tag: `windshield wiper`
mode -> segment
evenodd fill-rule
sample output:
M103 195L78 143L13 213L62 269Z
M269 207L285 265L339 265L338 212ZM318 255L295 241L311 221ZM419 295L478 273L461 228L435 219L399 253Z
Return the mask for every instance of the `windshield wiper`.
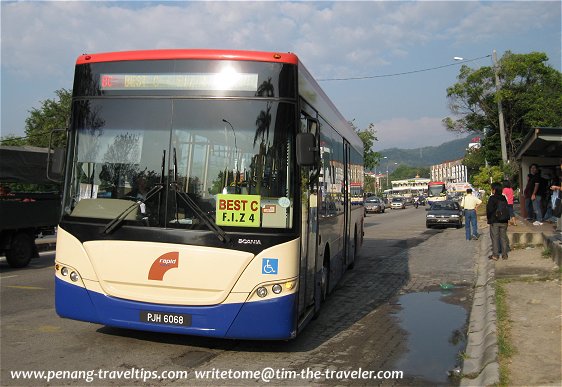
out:
M228 243L230 242L230 237L226 234L224 230L217 225L207 213L203 211L191 197L187 193L179 191L176 191L176 195L194 212L217 237L221 242Z
M123 211L108 223L105 227L102 233L109 234L114 231L117 227L121 225L122 223L131 212L139 206L145 203L155 195L163 189L163 184L157 184L147 193L145 199L137 201L132 204Z
M221 242L228 243L230 242L230 237L226 234L224 230L217 225L207 213L203 211L191 197L186 193L182 191L178 190L178 172L177 161L176 148L174 148L173 163L174 184L176 196L180 198L205 224L217 237Z

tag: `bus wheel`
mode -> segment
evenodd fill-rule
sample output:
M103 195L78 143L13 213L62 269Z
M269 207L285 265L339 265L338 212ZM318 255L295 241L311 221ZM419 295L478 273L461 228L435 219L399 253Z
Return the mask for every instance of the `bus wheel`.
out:
M329 253L328 256L324 258L321 276L321 301L324 302L327 298L329 286L329 270L330 272L329 263Z
M352 254L352 259L349 265L348 264L348 268L349 270L354 269L357 258L358 245L357 242L357 230L355 227L354 236L352 242L352 250L351 248Z
M30 234L24 232L20 232L13 237L10 250L6 250L6 260L10 267L15 268L20 268L24 267L28 265L33 255L34 249L34 241Z

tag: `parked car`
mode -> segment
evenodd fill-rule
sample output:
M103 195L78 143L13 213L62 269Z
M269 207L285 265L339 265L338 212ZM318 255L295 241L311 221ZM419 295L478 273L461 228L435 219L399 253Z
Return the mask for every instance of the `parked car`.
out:
M453 226L457 228L461 228L463 224L463 212L458 202L449 200L444 201L434 202L428 210L426 217L426 227L431 228L435 226L446 227Z
M365 213L384 213L386 208L386 206L384 202L381 198L373 196L370 196L365 199L364 203Z
M396 198L392 198L391 204L391 208L394 209L405 209L406 207L406 202L404 198L400 197L394 197Z

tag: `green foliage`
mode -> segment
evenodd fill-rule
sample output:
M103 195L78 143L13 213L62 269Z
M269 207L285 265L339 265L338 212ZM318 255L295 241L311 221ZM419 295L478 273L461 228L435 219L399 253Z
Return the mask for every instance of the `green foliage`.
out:
M371 170L377 165L379 164L381 158L380 153L373 151L372 149L374 142L378 140L376 136L376 131L374 128L374 124L370 123L367 128L363 130L359 130L351 120L349 123L356 132L361 139L363 143L364 147L364 167L366 171Z
M364 191L367 192L375 192L376 190L376 180L375 178L368 175L365 175L364 186Z
M484 149L480 148L473 148L468 150L465 155L463 159L462 164L466 166L468 175L471 180L473 180L474 175L475 175L479 172L480 168L486 164L485 154ZM474 181L469 181L473 184L475 184Z
M500 99L504 116L508 159L512 159L515 151L529 131L535 127L562 127L562 74L547 64L548 58L546 54L539 52L534 52L527 54L515 54L507 51L498 62L498 74L501 86L499 92L496 91L494 67L490 66L472 69L465 65L461 67L457 83L447 89L450 111L460 118L456 120L449 118L443 119L443 124L447 130L459 132L473 132L486 135L482 143L484 157L490 164L498 165L501 160L498 109L498 98Z
M405 165L400 164L389 176L391 180L400 180L413 178L417 176L421 178L430 178L430 168L426 167L412 167Z
M30 116L26 119L25 132L27 136L24 144L41 147L47 147L49 144L50 134L53 129L65 129L68 124L70 115L72 91L64 89L60 89L55 92L57 99L48 99L42 102L40 108L33 108L30 112ZM55 147L63 147L66 142L64 132L55 133L54 144Z
M26 145L26 139L21 137L18 137L14 135L10 135L3 137L0 140L0 145L13 146L21 146Z
M504 176L505 172L500 166L484 166L480 168L479 173L473 176L473 183L476 188L481 190L485 190L487 195L491 194L491 184L494 182L501 182L504 180Z
M509 311L507 303L507 292L504 286L508 283L504 280L496 281L495 297L497 321L498 358L500 367L500 380L498 385L503 386L509 386L510 384L508 368L511 359L516 352L512 342L511 324L509 318Z

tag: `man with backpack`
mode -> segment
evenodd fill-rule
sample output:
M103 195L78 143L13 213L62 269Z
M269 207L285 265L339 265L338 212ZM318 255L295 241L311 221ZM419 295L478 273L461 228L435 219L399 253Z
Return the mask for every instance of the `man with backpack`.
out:
M492 184L492 194L488 200L486 208L487 222L490 226L490 234L492 242L492 255L489 256L489 259L498 260L501 248L502 259L508 259L508 245L507 230L509 218L510 218L507 200L502 193L502 185L496 182Z

